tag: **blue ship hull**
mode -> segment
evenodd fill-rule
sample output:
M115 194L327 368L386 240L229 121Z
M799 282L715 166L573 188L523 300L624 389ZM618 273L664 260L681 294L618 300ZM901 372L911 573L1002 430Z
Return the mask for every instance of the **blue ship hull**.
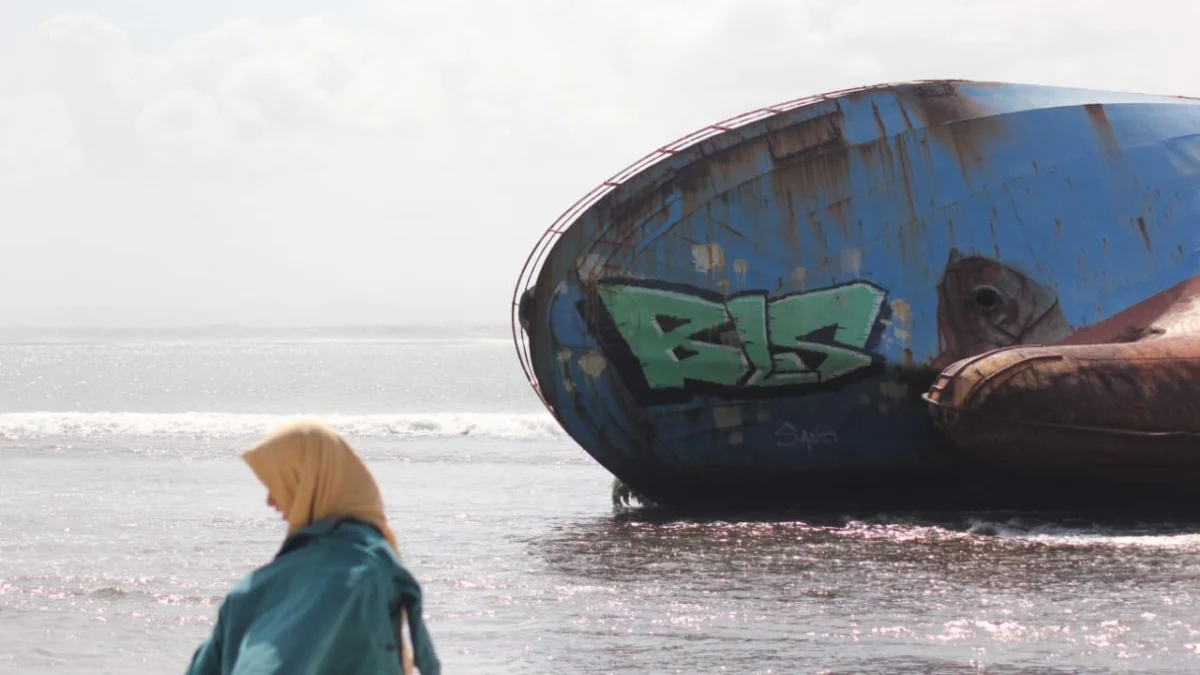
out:
M634 490L663 505L782 503L799 506L1004 505L1024 489L1030 506L1091 488L1100 499L1113 488L1064 476L1019 478L980 467L945 441L922 398L941 370L957 360L1012 344L1051 344L1193 277L1200 267L1200 101L1185 98L1002 83L935 81L878 86L814 97L748 113L665 146L588 195L551 227L525 265L514 299L514 336L529 379L565 431L591 456ZM1162 494L1162 482L1134 488Z

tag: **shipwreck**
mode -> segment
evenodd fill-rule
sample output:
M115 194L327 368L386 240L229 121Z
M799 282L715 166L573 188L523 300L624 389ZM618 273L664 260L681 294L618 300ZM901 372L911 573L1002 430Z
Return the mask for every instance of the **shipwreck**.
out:
M513 298L513 333L521 365L549 412L580 447L632 489L657 503L683 507L781 504L803 507L1036 507L1200 501L1200 278L1200 99L1072 88L974 81L914 81L828 93L770 106L718 123L655 150L582 198L545 231L522 269Z

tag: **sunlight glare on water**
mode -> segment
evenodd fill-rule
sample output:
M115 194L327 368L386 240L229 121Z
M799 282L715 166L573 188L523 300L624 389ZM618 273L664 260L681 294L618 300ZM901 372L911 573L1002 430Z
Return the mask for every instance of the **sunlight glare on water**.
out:
M233 582L274 555L283 527L236 452L290 414L315 413L343 428L379 477L407 563L425 587L430 627L447 672L460 673L962 673L1193 673L1200 669L1200 602L1200 523L1112 523L1015 513L788 515L767 519L674 519L654 510L613 511L609 476L560 433L511 366L507 344L345 344L320 342L33 345L0 353L0 598L0 673L179 673L209 630L220 600ZM451 365L477 373L477 379L443 375ZM112 364L147 363L137 376ZM317 354L326 366L306 367Z

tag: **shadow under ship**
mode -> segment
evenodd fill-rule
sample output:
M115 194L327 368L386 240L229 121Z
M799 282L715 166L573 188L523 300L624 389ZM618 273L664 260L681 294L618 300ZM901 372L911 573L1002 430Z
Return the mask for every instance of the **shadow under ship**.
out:
M975 508L1143 507L1153 504L1200 505L1200 251L1200 99L1069 88L974 81L915 81L823 94L753 111L700 130L647 155L582 198L548 229L526 262L514 294L513 333L522 367L547 408L573 440L628 487L658 504L678 507Z

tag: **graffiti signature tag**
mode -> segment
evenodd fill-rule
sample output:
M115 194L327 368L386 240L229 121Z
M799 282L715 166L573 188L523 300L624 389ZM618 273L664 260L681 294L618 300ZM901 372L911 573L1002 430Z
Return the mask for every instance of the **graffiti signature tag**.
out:
M778 447L790 447L801 446L811 452L814 446L836 444L839 436L831 429L821 427L801 430L789 422L785 422L775 433Z

